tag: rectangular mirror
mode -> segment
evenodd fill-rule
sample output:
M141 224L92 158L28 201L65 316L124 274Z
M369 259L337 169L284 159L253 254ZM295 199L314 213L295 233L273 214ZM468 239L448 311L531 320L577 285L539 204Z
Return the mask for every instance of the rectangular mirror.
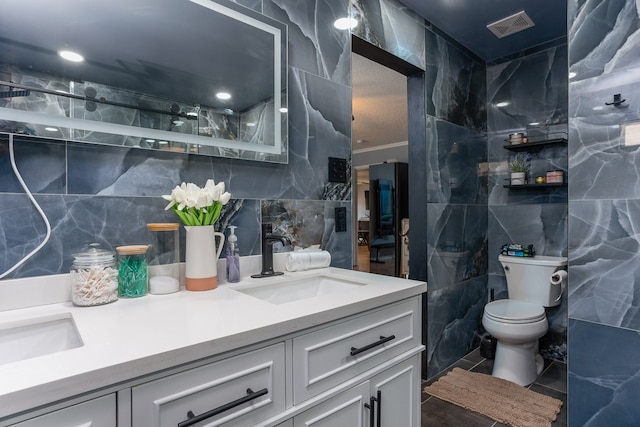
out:
M287 65L286 60L287 30L285 25L251 10L225 0L113 0L106 2L31 0L3 0L3 11L0 15L0 132L19 133L70 140L282 163L287 163ZM69 60L61 58L61 51L71 52Z

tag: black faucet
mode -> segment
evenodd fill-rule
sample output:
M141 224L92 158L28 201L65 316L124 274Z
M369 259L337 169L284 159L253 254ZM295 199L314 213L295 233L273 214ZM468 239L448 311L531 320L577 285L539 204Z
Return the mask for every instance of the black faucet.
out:
M285 274L282 272L275 272L273 269L273 244L280 241L284 246L291 245L291 241L285 236L276 235L272 234L272 224L262 224L262 269L261 273L252 275L251 277L256 278L270 277Z

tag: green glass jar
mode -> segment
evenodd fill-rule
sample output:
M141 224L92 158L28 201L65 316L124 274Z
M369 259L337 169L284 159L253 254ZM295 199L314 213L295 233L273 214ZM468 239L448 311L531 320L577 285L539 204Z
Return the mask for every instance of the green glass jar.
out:
M124 297L133 298L147 295L148 291L148 269L146 256L148 245L130 245L128 246L120 246L115 249L118 255L118 293L120 297Z

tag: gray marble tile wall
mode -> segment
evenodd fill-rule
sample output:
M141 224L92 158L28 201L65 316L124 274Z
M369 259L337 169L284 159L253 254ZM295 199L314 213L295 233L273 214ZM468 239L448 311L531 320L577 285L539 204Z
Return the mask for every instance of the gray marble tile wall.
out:
M397 0L350 0L351 15L361 23L352 30L354 35L422 69L426 69L425 48L425 20Z
M477 345L481 324L482 309L487 299L487 176L481 173L481 165L486 164L486 137L484 133L462 127L427 115L427 216L428 314L428 377L433 377L463 356Z
M508 298L506 281L502 267L498 261L501 246L506 243L533 244L537 254L552 256L567 256L567 187L505 189L509 176L508 161L517 153L506 149L508 135L513 132L525 132L531 142L555 138L567 138L567 45L560 45L538 52L513 58L487 67L489 192L488 199L488 255L489 273L488 288L493 289L496 299ZM549 331L541 340L541 354L546 357L566 361L567 347L567 306L566 294L560 306L548 309ZM531 170L528 180L533 180L537 176L546 176L547 170L561 170L567 172L568 159L567 144L560 144L524 151L530 155ZM506 107L497 107L498 102L510 102Z
M638 146L625 146L623 124L640 120L640 87L637 82L640 71L640 54L637 48L640 25L638 3L632 0L569 0L569 71L576 74L569 82L569 175L570 179L569 210L569 350L568 377L569 421L571 425L600 426L636 426L640 417L640 408L637 404L637 393L640 382L640 320L637 297L640 292L640 238L637 230L640 225L640 196L638 190ZM618 107L607 105L617 92L627 101Z
M429 289L427 299L427 370L424 374L430 377L440 372L465 354L476 344L483 307L486 300L487 259L486 255L487 203L487 174L482 172L482 165L486 165L486 83L484 63L449 39L429 23L419 18L396 0L352 0L352 13L366 24L353 30L355 35L425 70L424 93L409 95L424 97L426 108L425 122L426 140L410 142L425 145L425 151L413 149L417 152L426 152L425 158L411 160L413 168L426 170L426 180L422 187L427 195L425 205L417 209L426 221L412 219L411 229L415 233L418 228L425 226L427 239L426 260Z
M426 33L426 48L427 114L467 128L483 132L487 128L486 109L486 68L484 63L470 54L463 51L435 32L428 29Z
M483 307L487 300L487 178L486 169L487 155L486 76L484 63L447 39L431 27L425 31L427 58L426 78L427 210L427 257L429 290L428 297L428 348L427 377L433 377L477 346Z
M151 152L131 147L113 147L21 137L15 138L15 155L18 168L52 223L52 239L41 252L14 272L8 278L64 273L69 270L73 253L86 243L97 241L111 248L121 244L146 242L146 222L177 221L175 215L164 210L165 202L161 197L182 181L203 185L208 178L224 182L234 199L226 208L217 228L225 229L227 225L237 225L241 255L260 254L260 224L272 203L286 205L290 216L296 219L294 237L302 236L301 244L320 244L332 252L332 265L351 269L351 231L334 233L333 220L335 206L346 206L350 215L351 184L328 183L328 157L351 159L351 143L350 35L333 28L333 20L348 13L349 0L322 0L299 2L243 0L238 2L286 23L289 28L289 164L285 165L174 153ZM7 136L3 135L0 141L0 271L4 271L37 246L45 234L45 225L13 176L9 162Z

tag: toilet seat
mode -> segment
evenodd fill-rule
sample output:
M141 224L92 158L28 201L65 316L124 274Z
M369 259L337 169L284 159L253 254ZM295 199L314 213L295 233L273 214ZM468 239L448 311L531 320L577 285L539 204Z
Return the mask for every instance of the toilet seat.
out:
M486 305L484 311L484 315L488 318L497 322L513 324L533 323L545 319L546 315L543 307L539 305L523 301L504 299L491 302Z

